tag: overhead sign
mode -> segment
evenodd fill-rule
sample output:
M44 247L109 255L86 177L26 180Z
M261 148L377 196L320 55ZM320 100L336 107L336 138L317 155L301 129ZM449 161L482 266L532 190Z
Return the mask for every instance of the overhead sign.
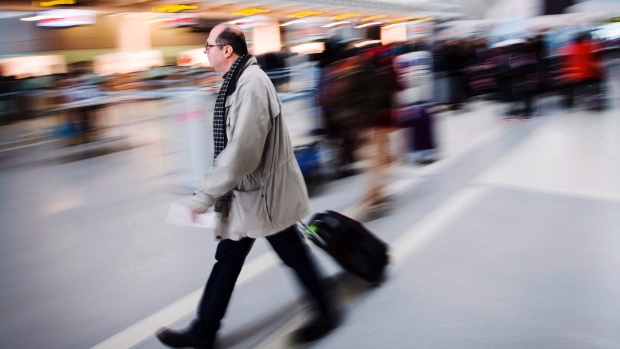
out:
M255 27L267 25L270 23L271 19L266 16L259 15L255 16L248 16L228 22L238 25L244 31ZM247 40L247 33L246 38Z
M160 23L160 27L165 28L174 28L181 27L194 26L198 24L198 17L194 15L190 14L174 14L163 17L158 20Z
M333 17L331 19L335 21L340 21L351 18L363 16L361 14L357 13L346 13L344 14L340 14Z
M316 16L322 14L322 12L314 11L300 11L291 14L286 17L289 18L304 18L312 16Z
M209 67L210 65L208 57L204 52L203 47L198 49L194 49L182 52L177 55L177 65L182 66L187 66L194 67L198 66Z
M50 10L37 13L36 19L37 17L36 25L40 27L49 27L58 28L85 25L91 25L96 23L96 12L91 10L58 9L59 10Z
M375 16L371 16L361 19L361 22L368 22L375 21L379 19L382 19L387 18L387 15L373 15Z
M65 5L72 5L76 4L76 0L51 0L49 1L33 1L32 4L34 6L47 7Z
M250 16L269 12L271 11L267 9L255 8L248 8L244 9L232 12L231 14L237 16Z
M163 12L174 13L183 11L187 11L199 9L197 5L188 5L176 4L172 4L170 5L165 5L154 7L152 10L155 12Z

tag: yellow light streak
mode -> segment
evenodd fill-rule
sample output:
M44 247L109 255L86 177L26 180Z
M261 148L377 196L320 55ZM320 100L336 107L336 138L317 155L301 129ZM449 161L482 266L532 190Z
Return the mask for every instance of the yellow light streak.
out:
M270 10L257 8L248 8L233 12L230 14L237 16L247 16L270 12Z
M335 21L339 21L350 18L356 17L360 17L361 15L362 14L352 13L344 13L346 14L342 14L332 17L331 19Z
M34 6L47 7L63 5L72 5L76 3L76 1L74 0L52 0L48 1L39 1L41 2L33 1L32 4Z
M286 17L289 18L302 18L319 15L323 13L322 12L314 11L301 11L290 14Z
M372 16L361 19L362 22L366 22L373 21L377 19L385 18L389 17L386 15L374 15L376 16Z
M368 27L370 26L383 24L385 22L379 21L374 21L376 22L371 22L356 26L355 28L361 28Z
M407 21L409 21L417 18L409 16L408 16L406 17L402 17L396 18L392 20L391 20L387 23L397 23Z
M189 10L194 10L198 9L198 5L190 5L176 4L173 4L169 5L164 5L151 8L153 12L167 12L172 13L184 11Z
M326 25L321 26L324 27L331 27L343 24L349 24L352 22L348 21L342 21L338 22L334 22Z

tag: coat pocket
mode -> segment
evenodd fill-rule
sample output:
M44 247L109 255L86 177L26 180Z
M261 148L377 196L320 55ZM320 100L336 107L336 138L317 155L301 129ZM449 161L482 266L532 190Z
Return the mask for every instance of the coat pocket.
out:
M244 233L249 233L262 232L271 229L271 220L268 213L263 187L258 190L248 191L233 191L232 209L230 217L231 225L232 230Z

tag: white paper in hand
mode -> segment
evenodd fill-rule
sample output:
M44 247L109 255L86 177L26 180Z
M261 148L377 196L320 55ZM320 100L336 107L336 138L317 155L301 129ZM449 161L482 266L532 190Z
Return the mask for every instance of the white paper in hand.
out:
M196 221L194 223L192 220L192 214L191 210L187 207L183 205L177 204L171 204L166 218L166 223L179 225L183 225L214 229L216 222L215 218L216 212L211 212L197 215Z

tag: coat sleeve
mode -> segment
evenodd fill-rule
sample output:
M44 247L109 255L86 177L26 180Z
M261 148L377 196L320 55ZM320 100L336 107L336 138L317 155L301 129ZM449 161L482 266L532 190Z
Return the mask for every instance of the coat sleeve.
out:
M277 94L272 96L269 87L259 76L251 75L244 79L242 74L237 86L239 95L235 100L234 104L229 107L229 113L236 113L236 115L227 115L227 118L236 117L235 128L224 150L219 154L216 165L204 174L201 186L195 192L189 208L201 213L205 212L215 203L215 199L233 189L245 177L258 167L262 158L266 140L272 124L272 117L270 107L270 99L277 98Z

